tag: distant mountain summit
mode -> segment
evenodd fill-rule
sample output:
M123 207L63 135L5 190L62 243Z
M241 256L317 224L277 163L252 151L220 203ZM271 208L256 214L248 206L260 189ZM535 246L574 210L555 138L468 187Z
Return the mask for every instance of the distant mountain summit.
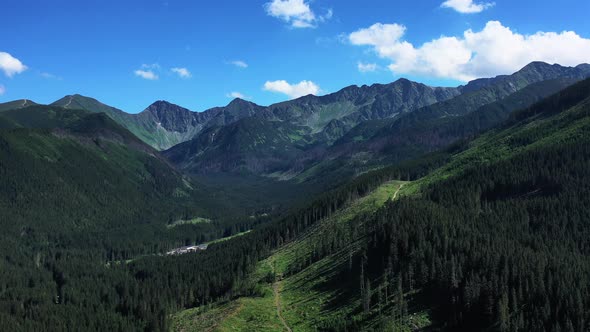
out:
M191 139L208 126L222 126L236 121L246 116L250 116L262 107L247 101L236 99L227 106L214 108L203 112L195 112L175 104L162 100L156 101L138 114L130 114L116 108L104 104L93 98L76 94L66 96L51 104L67 109L80 109L96 113L104 113L129 130L145 142L159 150L166 149ZM11 109L20 104L18 100L4 107Z
M34 105L38 105L38 104L28 99L19 99L21 100L16 100L4 103L0 103L0 112L8 110L17 109L18 109Z
M145 109L139 116L152 117L157 124L168 131L182 133L190 132L192 128L201 126L200 127L210 119L210 114L193 112L180 106L165 101L161 100L155 102Z
M483 78L470 81L467 85L459 87L462 93L467 93L479 90L485 87L502 83L507 86L517 89L523 84L528 84L541 81L558 78L569 78L582 79L590 75L590 64L581 64L575 67L565 67L558 64L551 65L544 62L536 61L527 65L512 75L502 75L491 78Z
M104 104L93 98L80 95L81 94L76 94L72 95L68 95L52 103L51 105L60 107L68 109L82 109L97 113L100 112L109 113L113 113L114 110L118 110L113 107Z

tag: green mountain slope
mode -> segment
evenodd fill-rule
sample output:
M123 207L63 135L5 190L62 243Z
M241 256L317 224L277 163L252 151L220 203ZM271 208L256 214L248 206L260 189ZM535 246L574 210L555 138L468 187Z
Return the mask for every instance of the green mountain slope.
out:
M349 130L363 121L388 118L411 112L418 108L454 97L459 93L455 88L435 88L403 79L386 85L377 84L370 86L351 86L329 95L319 97L311 95L259 109L249 117L226 126L219 126L214 130L217 137L213 137L210 131L203 131L191 141L173 147L164 153L185 170L193 173L222 172L246 172L266 175L273 172L287 170L299 157L310 158L304 156L307 151L324 148L342 136ZM254 122L259 126L259 134L248 137L230 137L244 131L249 131ZM279 147L289 152L281 156ZM243 150L237 149L235 142L239 142ZM255 145L257 154L249 153ZM204 151L216 151L224 151L218 154ZM267 143L260 144L261 140Z
M160 148L169 139L165 132L159 132L156 120L149 117L129 114L123 111L104 104L95 99L79 95L69 95L51 104L52 105L72 110L79 109L95 113L104 113L123 126L128 129L145 142L156 148Z
M17 109L2 111L1 117L11 122L14 128L22 127L25 128L45 128L47 129L60 127L63 128L78 121L89 114L87 111L81 110L68 110L58 107L54 107L42 105L35 105Z
M243 230L256 222L256 218L233 220L237 214L244 215L245 211L236 212L233 198L240 196L220 192L184 177L152 148L105 114L47 106L36 105L16 110L3 111L1 116L11 126L0 130L0 223L2 230L0 238L0 326L10 331L51 330L143 330L150 324L157 324L160 307L154 307L150 313L139 311L125 313L120 310L123 293L118 293L116 285L133 283L134 277L118 267L122 261L146 255L157 255L179 246L204 242ZM181 221L199 218L208 222L186 223Z
M208 126L229 124L242 118L251 115L260 107L252 103L237 99L225 107L220 107L202 112L193 112L185 108L163 101L157 101L138 114L130 114L102 103L95 99L79 95L69 95L51 104L55 106L59 106L68 109L80 109L92 112L103 112L148 144L159 150L169 148L175 145L189 140L196 136L199 132Z
M336 182L389 164L407 160L444 147L455 142L470 138L487 129L507 119L513 111L530 105L576 82L576 80L565 78L534 83L503 99L481 107L473 112L460 116L430 117L430 114L423 114L420 109L407 116L385 120L368 121L354 128L331 147L307 161L311 166L297 166L304 171L294 178L303 183L322 181Z
M28 106L37 105L37 103L27 99L23 99L21 100L17 100L9 102L4 103L0 103L0 112L8 110L10 110L27 107Z
M513 111L527 107L542 99L555 93L576 82L576 79L564 78L534 83L496 102L482 106L472 112L458 116L434 116L426 109L417 110L414 114L402 118L385 121L368 122L357 126L341 139L335 143L327 153L329 160L342 156L347 157L361 154L365 156L362 167L366 168L367 164L382 165L418 156L444 147L458 140L469 138L506 120Z
M275 168L282 169L288 166L288 163L300 153L298 144L302 144L300 135L305 128L292 125L288 122L274 121L268 121L255 117L250 117L241 120L227 126L219 126L210 128L202 132L196 139L180 144L175 148L164 152L165 156L174 163L184 169L197 168L204 172L211 170L222 170L229 171L242 169L246 171L255 170L260 173L272 172Z
M586 80L512 115L504 124L487 132L465 146L448 150L452 155L443 166L410 183L388 182L367 196L336 212L331 207L317 223L300 232L286 222L279 234L287 243L258 263L249 280L258 288L254 295L243 295L232 301L181 312L173 320L173 329L186 331L204 329L217 331L336 330L414 330L424 328L434 330L588 330L590 255L587 248L590 215L588 198L589 180L585 175L590 163L590 80ZM394 168L365 176L385 179L400 176L400 168Z

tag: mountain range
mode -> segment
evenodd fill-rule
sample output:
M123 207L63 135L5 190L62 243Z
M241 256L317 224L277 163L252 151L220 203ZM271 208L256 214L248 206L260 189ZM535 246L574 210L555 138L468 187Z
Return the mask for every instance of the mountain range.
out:
M180 106L158 100L138 114L130 114L90 98L79 95L66 96L50 105L59 107L104 113L155 149L163 151L163 155L181 170L196 174L227 173L232 174L248 174L298 182L314 181L331 175L330 182L338 178L345 179L390 163L412 158L429 151L433 151L457 140L474 135L502 121L514 110L525 107L577 81L590 76L590 65L585 64L571 68L534 61L514 74L476 80L455 88L431 87L404 79L388 84L376 84L369 86L349 86L337 92L323 96L310 95L265 107L237 98L224 107L217 107L201 112L194 112ZM35 103L23 100L0 104L0 110L25 107Z
M172 162L191 172L239 172L244 171L286 179L296 177L299 182L317 174L308 174L321 168L330 170L333 174L344 169L352 170L356 174L392 161L408 159L441 146L449 142L452 138L424 137L425 146L418 149L413 142L408 142L405 132L414 133L428 123L434 127L452 117L460 117L492 103L500 101L538 82L536 89L530 87L525 93L534 94L524 102L516 97L514 103L504 108L504 115L498 115L498 122L513 110L524 107L578 80L588 77L590 73L587 64L571 68L536 62L511 75L485 80L479 80L457 88L433 88L403 79L390 84L346 88L338 92L322 97L308 96L270 106L254 115L224 127L213 127L187 142L178 145L164 152ZM498 123L492 121L479 129L484 129ZM558 85L554 79L562 80ZM553 88L542 87L550 84ZM452 139L461 138L460 134Z

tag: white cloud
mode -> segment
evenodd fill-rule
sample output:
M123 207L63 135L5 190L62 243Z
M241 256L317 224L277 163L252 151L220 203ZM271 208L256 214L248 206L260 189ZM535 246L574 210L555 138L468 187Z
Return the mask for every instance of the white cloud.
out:
M333 17L333 10L329 8L325 15L321 16L320 16L319 20L323 22L329 20Z
M241 60L234 60L229 63L237 67L242 68L248 68L249 65L245 62Z
M239 92L232 92L225 95L229 98L233 98L232 99L238 98L246 100L250 98L248 97L243 94Z
M159 76L151 70L143 70L139 69L134 71L135 75L144 79L149 80L158 80L159 78Z
M157 63L153 63L155 64L142 64L141 68L133 72L137 76L147 80L158 80L159 76L156 72L160 70L161 66Z
M318 16L313 12L308 3L304 0L273 0L265 4L265 9L268 15L278 18L288 23L295 28L315 28L318 22L324 22L332 18L333 14L332 8L328 10L325 15Z
M358 62L357 65L357 67L359 71L364 73L369 72L374 72L376 71L378 67L377 64L373 63L366 63Z
M62 77L58 76L55 75L47 72L40 72L39 75L44 78L47 79L62 80Z
M264 85L264 90L284 94L288 96L293 99L303 96L311 94L316 95L321 91L319 86L313 82L305 80L300 82L296 84L290 84L284 80L279 80L275 81L267 81Z
M179 77L184 78L190 78L192 75L190 71L186 68L180 68L176 67L171 69L172 72L177 74Z
M12 77L16 74L20 74L28 68L20 60L14 57L10 54L6 52L0 52L0 70L2 70L7 77Z
M482 31L475 32L470 29L464 32L463 36L442 36L418 47L402 39L406 29L404 26L396 24L375 24L368 28L351 33L349 37L350 44L370 46L379 57L390 60L389 69L398 74L413 74L467 81L479 77L487 77L514 72L532 61L541 61L571 66L590 61L590 39L583 38L573 31L555 32L540 32L530 35L525 35L514 32L497 21L489 21Z
M405 26L397 24L389 24L375 23L371 27L359 30L350 34L349 37L350 42L355 45L368 45L388 47L395 43L404 35L406 30Z
M5 85L0 85L0 96L5 94L6 90L7 89L3 86Z
M473 0L448 0L441 4L441 7L446 8L450 8L460 13L466 14L479 13L488 8L492 7L496 4L492 2L484 3L474 3Z

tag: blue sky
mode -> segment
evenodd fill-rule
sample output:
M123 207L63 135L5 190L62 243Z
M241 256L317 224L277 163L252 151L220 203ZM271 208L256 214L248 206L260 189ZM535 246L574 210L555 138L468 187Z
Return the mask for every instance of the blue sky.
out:
M78 93L92 97L131 113L139 112L156 100L163 99L197 111L228 104L233 96L242 96L263 106L309 93L326 94L353 84L389 83L402 76L431 85L455 86L476 77L511 73L534 59L571 65L590 61L590 25L586 16L590 11L590 0L539 1L519 0L474 1L470 0L431 0L409 1L378 0L350 1L322 0L201 1L177 0L73 1L3 0L0 42L0 102L24 98L47 104L68 94Z

